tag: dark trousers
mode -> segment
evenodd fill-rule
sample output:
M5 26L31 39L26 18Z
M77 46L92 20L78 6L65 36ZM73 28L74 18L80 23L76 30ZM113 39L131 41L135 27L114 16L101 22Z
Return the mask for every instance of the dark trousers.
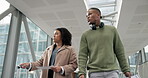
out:
M48 74L48 78L53 78L53 70L50 70L49 68Z

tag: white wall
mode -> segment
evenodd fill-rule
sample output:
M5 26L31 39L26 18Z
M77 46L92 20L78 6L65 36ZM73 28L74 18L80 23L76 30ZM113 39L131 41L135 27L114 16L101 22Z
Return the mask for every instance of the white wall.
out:
M139 70L138 68L139 71L138 71L141 78L148 78L148 62L145 63L139 66Z

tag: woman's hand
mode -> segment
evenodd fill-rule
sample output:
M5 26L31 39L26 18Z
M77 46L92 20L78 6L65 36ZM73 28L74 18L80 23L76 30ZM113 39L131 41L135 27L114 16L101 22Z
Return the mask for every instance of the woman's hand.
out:
M26 69L30 67L30 63L24 63L20 64L21 68L25 69L26 67Z
M55 72L59 73L62 69L60 66L52 66L51 69L52 70Z

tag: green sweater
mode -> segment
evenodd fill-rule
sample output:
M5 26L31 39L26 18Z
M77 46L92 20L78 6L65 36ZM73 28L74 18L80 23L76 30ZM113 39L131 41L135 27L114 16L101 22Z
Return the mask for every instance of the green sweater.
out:
M78 57L79 67L79 75L82 74L86 74L86 67L89 71L90 72L99 72L106 71L117 70L119 69L118 64L116 58L117 58L122 71L123 72L131 71L129 69L129 64L128 66L127 61L125 57L123 44L122 43L120 39L117 31L115 27L111 26L105 26L102 28L98 28L95 30L91 30L91 29L82 34L80 45L80 49Z

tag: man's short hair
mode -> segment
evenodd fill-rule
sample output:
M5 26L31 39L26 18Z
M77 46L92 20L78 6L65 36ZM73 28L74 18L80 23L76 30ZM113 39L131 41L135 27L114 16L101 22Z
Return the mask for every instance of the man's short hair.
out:
M100 14L101 16L101 11L97 8L91 7L93 8L88 9L90 10L90 9L98 11Z

